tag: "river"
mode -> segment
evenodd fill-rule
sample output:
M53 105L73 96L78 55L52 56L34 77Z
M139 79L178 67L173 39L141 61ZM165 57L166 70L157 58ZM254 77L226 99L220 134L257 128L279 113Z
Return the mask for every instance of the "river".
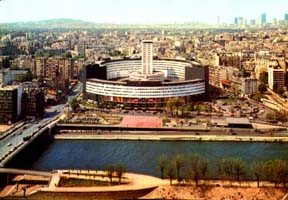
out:
M211 169L215 168L216 161L224 157L236 157L240 158L247 163L250 163L255 160L283 159L288 160L288 144L272 143L216 142L167 141L133 141L111 140L55 140L30 167L31 169L40 170L63 169L88 169L99 170L104 169L106 165L122 163L126 166L127 171L131 172L147 174L156 176L160 176L159 170L157 167L157 160L161 154L165 154L170 158L178 154L188 155L190 153L197 153L205 157L209 160Z

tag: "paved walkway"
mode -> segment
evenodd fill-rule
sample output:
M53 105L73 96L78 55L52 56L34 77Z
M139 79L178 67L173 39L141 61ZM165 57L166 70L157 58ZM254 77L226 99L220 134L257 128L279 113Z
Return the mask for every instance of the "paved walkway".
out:
M288 142L288 137L280 136L251 136L229 135L183 135L179 134L175 135L166 135L162 134L157 135L141 134L134 134L124 133L126 134L121 133L121 134L108 135L102 134L103 135L91 134L59 134L54 136L55 139L87 139L96 140L94 139L103 140L148 140L177 141L217 141L230 142L232 141L243 142Z
M161 184L166 184L166 181L164 181L158 178L146 175L127 173L124 174L123 178L127 177L130 180L128 184L124 184L111 186L106 186L84 187L57 187L59 183L61 176L69 176L66 174L64 175L60 170L58 173L54 173L49 184L49 187L45 188L42 188L41 191L45 191L66 192L107 192L112 191L110 192L121 191L129 191L138 190L157 187ZM82 178L87 178L87 176L82 171L83 175L79 174L77 177L75 174L75 177ZM105 173L101 172L103 171L97 171L98 177ZM95 174L95 171L89 171L90 177ZM94 178L96 181L97 177ZM118 177L117 180L118 182Z

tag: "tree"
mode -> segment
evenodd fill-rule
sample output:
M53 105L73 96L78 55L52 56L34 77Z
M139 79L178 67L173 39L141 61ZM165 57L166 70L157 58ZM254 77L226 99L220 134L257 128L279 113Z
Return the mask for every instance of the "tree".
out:
M233 171L233 162L232 158L225 158L220 161L222 169L221 171L225 173L224 174L227 176L225 177L231 180L232 179Z
M208 163L207 159L204 158L197 154L191 154L189 157L189 162L191 173L192 178L195 182L197 188L199 179L203 178L204 180L206 177L206 175L208 171Z
M18 65L14 63L10 66L10 70L19 70L20 69Z
M274 91L278 94L281 95L285 92L284 91L283 87L277 87L278 88Z
M33 77L33 76L30 70L27 70L27 73L20 78L20 81L23 82L28 81L32 81Z
M201 158L200 167L199 166L200 170L202 179L206 180L206 176L208 172L208 160L204 158Z
M259 84L258 89L260 93L263 93L267 91L267 88L265 84L264 83L260 83L262 84Z
M259 80L264 84L268 84L268 72L264 72L260 73L260 75Z
M280 160L278 162L278 169L277 173L278 173L279 180L283 185L284 188L286 188L286 184L288 180L288 163L286 161Z
M112 183L113 173L114 175L115 167L113 165L110 165L106 166L105 170L104 170L109 178L110 179L110 183Z
M121 184L121 179L123 175L126 171L126 169L124 165L123 164L119 164L117 165L116 165L115 169L117 176L119 179L119 184Z
M163 154L161 155L160 156L158 160L158 166L161 172L161 178L164 179L164 171L166 166L167 168L167 161L168 163L167 156Z
M251 166L252 170L253 173L256 178L257 182L257 186L259 189L259 183L260 181L263 177L264 172L263 163L259 161L254 161L256 162L253 162Z
M178 97L174 97L176 98L172 98L174 99L172 100L174 105L176 109L176 115L178 115L178 112L179 108L181 105L182 104L179 98Z
M264 163L264 173L266 177L266 179L275 184L276 187L277 184L279 179L278 178L277 170L278 166L276 165L278 165L277 160L269 160Z
M172 162L170 162L172 161L168 162L166 173L170 181L170 185L172 185L172 180L173 180L175 175L174 166Z
M177 174L177 178L178 182L181 180L180 175L180 169L184 167L184 156L180 154L177 154L174 159L174 162Z
M79 104L76 97L75 97L71 100L70 105L71 107L74 112L76 111L79 106Z
M167 112L170 112L173 117L174 112L174 108L175 106L174 102L172 98L171 98L167 101L166 106Z
M270 161L266 161L264 165L265 174L268 180L272 182L274 182L275 186L279 183L282 183L284 188L286 188L286 184L288 180L288 165L286 161L280 160L268 160Z
M238 158L234 158L233 160L232 158L233 168L233 172L236 179L240 184L240 181L241 177L245 175L245 166L244 162L240 159Z
M43 57L44 56L43 52L37 50L34 54L34 57Z
M72 58L72 55L70 51L68 51L64 53L63 57L66 58Z

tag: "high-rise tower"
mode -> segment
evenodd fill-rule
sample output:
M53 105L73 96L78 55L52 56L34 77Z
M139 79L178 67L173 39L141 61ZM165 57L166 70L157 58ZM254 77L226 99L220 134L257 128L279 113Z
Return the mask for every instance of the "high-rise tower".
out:
M284 17L284 19L287 23L288 21L288 14L285 14Z
M142 42L142 74L145 75L153 74L153 42L151 41L146 40Z
M266 14L267 13L263 13L262 15L261 13L261 24L266 24L267 23Z

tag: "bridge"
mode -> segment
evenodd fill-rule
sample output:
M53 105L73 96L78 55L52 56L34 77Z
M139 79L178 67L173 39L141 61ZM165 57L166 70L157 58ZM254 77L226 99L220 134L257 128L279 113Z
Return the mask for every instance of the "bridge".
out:
M43 119L34 121L26 122L21 122L13 126L10 130L3 134L0 138L0 167L4 167L10 160L27 146L42 134L47 131L51 131L55 127L57 122L59 121L62 114L64 114L66 106L68 106L69 102L71 101L73 97L79 95L82 90L82 82L74 86L73 93L75 94L67 96L67 100L65 103L49 107L45 111L45 115Z
M13 132L5 138L0 141L0 167L4 167L12 158L20 152L27 146L42 134L47 131L51 131L55 126L58 120L59 120L59 116L57 117L43 119L36 124L30 124L26 125L24 129L22 128L17 130Z

